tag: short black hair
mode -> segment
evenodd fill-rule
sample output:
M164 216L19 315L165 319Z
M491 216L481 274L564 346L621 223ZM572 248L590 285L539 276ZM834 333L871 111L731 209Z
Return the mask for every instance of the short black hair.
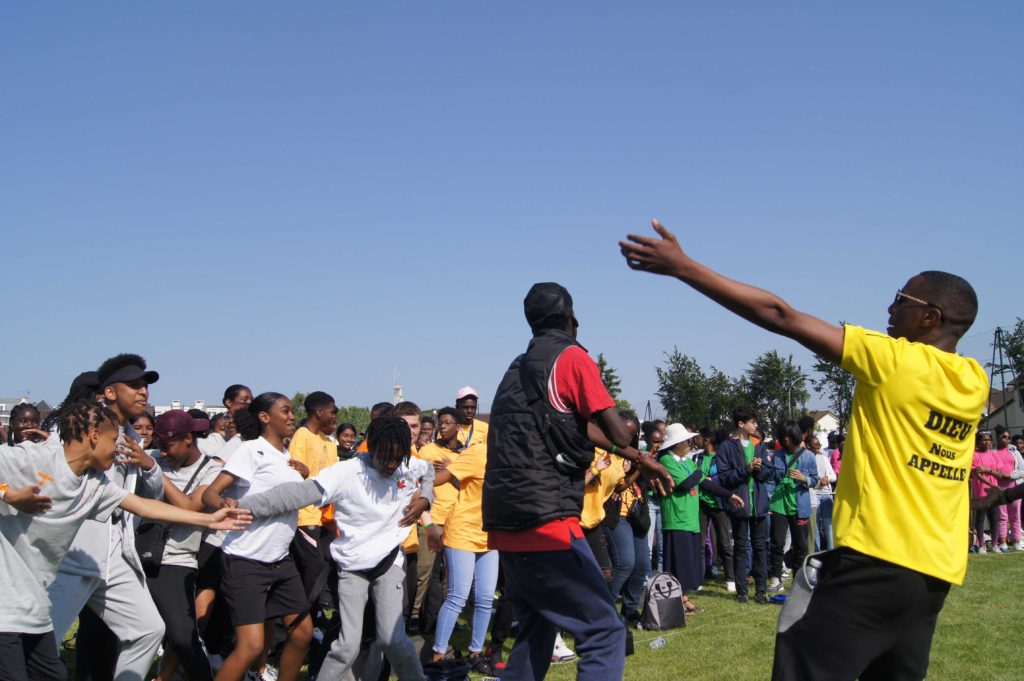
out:
M997 437L1009 432L1009 430L1005 425L999 424L993 427L994 432Z
M957 275L941 271L924 271L919 274L927 283L929 291L930 302L938 306L943 313L944 319L959 330L961 336L969 329L976 319L978 308L978 300L976 292L969 282Z
M813 417L809 415L805 415L798 418L797 424L800 429L802 433L807 433L812 430L815 424L815 421Z
M187 409L187 413L194 419L203 420L210 420L210 416L207 412L197 408Z
M756 415L752 407L748 405L736 405L731 411L731 417L734 427L738 427L741 422L749 421L751 419L755 419Z
M146 362L140 355L131 353L122 353L108 359L103 362L97 370L99 385L104 385L109 377L122 368L129 366L136 366L144 370L148 369Z
M227 401L234 401L242 391L247 391L252 392L248 387L242 384L232 384L225 389L222 400L222 405L227 406Z
M457 410L453 407L443 407L437 411L437 415L438 421L441 416L447 415L453 417L457 423L462 423L462 414Z
M371 406L370 414L371 420L385 416L393 415L394 406L390 403L386 402L381 402Z
M333 397L325 392L321 391L315 391L310 393L304 399L304 407L308 415L313 415L319 409L329 408L335 401Z
M799 446L803 439L803 432L796 421L790 420L786 420L776 425L775 432L775 438L781 444L785 445L785 441L787 437L794 446Z

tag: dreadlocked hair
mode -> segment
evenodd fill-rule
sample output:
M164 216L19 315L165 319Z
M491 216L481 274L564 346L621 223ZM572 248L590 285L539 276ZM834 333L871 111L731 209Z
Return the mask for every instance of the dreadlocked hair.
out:
M66 410L80 401L95 401L96 387L88 385L79 385L72 387L60 406L49 413L41 425L41 429L47 431L51 431L58 425Z
M14 438L15 436L13 428L13 424L15 419L19 418L22 413L29 410L34 411L38 414L40 413L38 408L33 403L23 402L14 406L11 410L9 418L9 422L12 426L8 431L7 445L15 445Z
M258 394L246 408L240 409L234 413L234 421L241 439L245 441L258 439L262 434L265 425L258 419L258 414L262 412L269 412L275 402L282 398L287 399L285 395L274 392L267 392Z
M389 456L396 451L404 453L404 459L407 463L411 446L411 432L405 420L395 416L383 416L371 421L366 432L367 447L372 457L383 456Z
M62 442L67 442L84 440L91 428L101 426L107 423L116 429L120 426L117 416L106 406L91 399L86 400L79 400L61 407L61 415L58 425Z

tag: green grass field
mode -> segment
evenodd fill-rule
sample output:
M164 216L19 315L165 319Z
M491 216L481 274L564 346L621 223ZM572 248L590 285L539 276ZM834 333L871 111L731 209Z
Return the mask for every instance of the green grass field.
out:
M634 631L636 654L627 659L625 679L631 681L674 681L681 678L750 681L770 678L775 625L780 606L738 605L719 582L711 582L693 600L705 611L690 618L685 628L664 632ZM1017 627L1024 604L1024 552L1007 555L971 555L965 585L952 589L940 617L932 649L930 679L1009 681L1024 678L1015 654L1020 635ZM547 678L553 681L575 679L576 663L570 662L552 666ZM464 647L468 639L468 632L456 632L452 644ZM666 638L666 646L655 650L648 643L659 636ZM727 657L720 650L722 641L729 641ZM65 652L64 659L72 666L74 654Z
M780 606L739 605L718 583L711 583L692 599L706 611L689 618L687 628L665 632L635 631L636 654L627 659L625 679L632 681L674 681L680 678L749 681L770 678L775 625ZM1007 681L1024 678L1019 659L1015 655L1020 638L1019 621L1024 610L1024 553L1006 555L971 556L966 580L963 586L952 589L940 617L933 645L929 679ZM553 666L547 679L575 679L575 663ZM663 634L668 644L657 650L650 649L649 640ZM721 654L721 641L730 641L728 657Z

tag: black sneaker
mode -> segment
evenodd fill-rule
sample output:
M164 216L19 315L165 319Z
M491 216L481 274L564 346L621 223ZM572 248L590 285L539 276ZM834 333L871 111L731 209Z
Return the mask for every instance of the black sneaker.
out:
M770 603L770 602L765 592L758 592L755 596L755 603L762 605L766 605Z
M491 671L491 675L495 676L499 676L501 671L505 669L505 663L503 660L503 651L501 647L490 647L492 648L487 648L484 654Z
M491 666L486 659L484 654L476 653L478 654L470 654L466 660L470 666L470 671L478 673L486 676L490 676L493 674Z
M736 601L741 604L745 604L748 603L748 598L747 594L738 594L736 597Z

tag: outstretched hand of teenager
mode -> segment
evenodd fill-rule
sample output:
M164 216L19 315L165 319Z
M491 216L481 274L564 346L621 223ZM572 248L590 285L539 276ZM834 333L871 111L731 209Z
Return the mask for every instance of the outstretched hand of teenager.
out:
M678 270L686 261L688 257L683 251L675 235L668 230L657 220L652 220L652 226L661 238L646 237L634 234L627 235L628 241L619 241L621 252L626 259L629 267L635 270L645 271L665 275L675 275Z
M427 499L422 497L416 496L403 510L404 515L399 525L403 527L410 527L416 523L422 514L428 510L430 505Z
M644 453L636 459L635 464L640 473L650 484L653 489L660 495L665 496L674 488L675 484L670 473L648 453Z
M210 514L212 523L208 527L213 530L242 530L246 527L251 524L253 518L251 510L246 509L224 507Z
M156 465L156 461L145 452L137 441L129 437L124 436L118 441L117 450L123 463L138 465L142 469L147 471L151 470Z
M303 479L307 479L309 477L310 471L307 465L300 461L293 459L289 459L288 464L291 468L300 474Z
M31 485L17 489L7 489L4 494L3 501L21 512L34 514L47 512L52 506L52 499L44 495L40 494L41 488L39 485Z

